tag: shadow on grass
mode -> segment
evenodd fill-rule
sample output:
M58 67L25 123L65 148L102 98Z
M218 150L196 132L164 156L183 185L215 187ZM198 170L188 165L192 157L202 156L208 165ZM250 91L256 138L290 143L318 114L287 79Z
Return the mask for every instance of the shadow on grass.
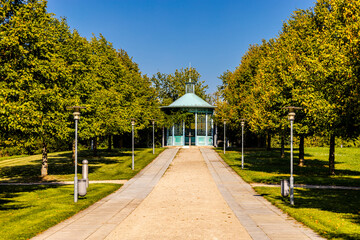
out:
M78 173L81 174L81 166L82 160L87 159L89 162L89 173L97 172L95 171L101 167L101 165L106 165L117 164L125 162L128 158L120 158L125 156L130 157L132 153L127 149L116 149L108 150L102 149L98 151L98 156L94 157L92 151L88 150L82 150L78 152ZM28 164L12 166L11 165L0 168L0 179L8 179L0 182L38 182L44 179L40 177L41 169L41 156L39 159L31 160ZM53 155L49 155L48 160L48 175L69 175L74 174L74 164L72 158L72 152L66 153L61 153Z
M360 171L347 170L345 169L336 170L336 176L328 176L328 161L318 159L310 154L306 154L305 167L299 167L297 153L294 157L294 173L296 176L296 183L307 184L343 185L346 186L358 186L358 181L354 180L353 176L360 176ZM271 151L267 151L263 149L246 149L244 159L245 157L245 169L253 171L274 174L274 176L267 176L266 179L261 179L261 174L259 175L259 179L254 179L255 182L259 182L280 183L280 180L289 177L290 169L290 155L287 151L285 158L280 158L280 149L274 149ZM232 163L231 165L236 167L241 168L241 153L239 153ZM237 151L239 149L233 149ZM338 165L341 162L337 162Z
M48 186L40 185L24 186L20 186L16 185L18 186L0 186L0 211L16 210L28 208L32 206L30 202L16 200L14 199L18 197L25 193L33 192L38 190L42 190L50 188L56 188L60 186L54 185L46 185Z
M292 207L298 209L303 209L303 211L309 211L309 209L316 209L329 212L341 214L346 214L341 216L342 219L346 219L354 224L360 224L360 214L359 216L360 208L359 204L360 200L360 191L356 190L346 190L302 189L296 189L294 199L295 197L295 206ZM324 235L330 239L336 238L345 239L360 239L360 233L355 232L347 233L341 229L338 231L328 232ZM275 199L283 202L290 207L289 200L288 198L284 198L279 195L275 197ZM268 195L270 194L263 194L263 196Z

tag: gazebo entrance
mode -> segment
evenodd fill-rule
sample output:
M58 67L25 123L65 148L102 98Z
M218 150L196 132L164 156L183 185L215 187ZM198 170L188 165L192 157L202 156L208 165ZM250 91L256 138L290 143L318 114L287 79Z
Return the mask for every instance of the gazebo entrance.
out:
M195 145L195 121L194 114L192 117L185 122L185 140L184 144L185 146L189 146L190 140L191 137L191 145Z

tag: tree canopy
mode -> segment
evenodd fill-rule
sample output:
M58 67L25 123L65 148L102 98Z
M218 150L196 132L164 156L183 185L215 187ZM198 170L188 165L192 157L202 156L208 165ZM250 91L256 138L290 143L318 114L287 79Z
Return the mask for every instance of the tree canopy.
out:
M73 138L74 124L71 111L65 110L67 106L79 105L87 107L82 113L79 135L80 139L88 139L126 133L131 131L130 118L138 119L137 129L144 129L159 111L154 89L149 78L141 74L139 67L128 55L125 50L115 50L103 35L88 40L80 36L76 30L71 31L65 19L58 19L46 11L46 1L34 0L5 0L0 3L0 98L1 106L0 111L1 147L14 145L23 146L30 152L36 149L43 148L43 164L41 175L47 176L47 153L49 145L54 149L69 144Z
M221 78L224 84L219 89L220 101L218 101L219 112L230 117L230 122L238 126L239 119L244 118L248 119L250 130L257 133L270 132L281 135L288 125L286 118L287 112L282 108L290 105L301 106L304 110L296 112L295 129L298 134L303 137L318 133L329 136L330 140L329 168L330 174L334 174L334 140L336 136L345 138L359 135L359 59L359 37L360 22L359 1L327 0L318 0L313 8L305 10L297 10L284 25L277 38L266 41L259 45L252 45L243 57L239 66L232 72L226 71Z

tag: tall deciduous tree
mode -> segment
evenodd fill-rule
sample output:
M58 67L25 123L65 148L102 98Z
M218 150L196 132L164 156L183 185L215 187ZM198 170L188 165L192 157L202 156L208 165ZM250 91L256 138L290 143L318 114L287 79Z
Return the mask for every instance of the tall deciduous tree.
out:
M205 100L208 100L208 97L206 93L208 86L204 84L205 81L200 80L201 76L194 67L189 68L181 69L179 71L177 68L173 74L164 74L159 72L152 77L151 80L152 83L157 92L158 99L161 105L168 105L185 94L185 83L189 81L190 77L192 82L195 82L195 93L199 96Z
M46 1L26 1L5 2L2 6L2 13L7 17L0 26L0 51L2 55L0 62L1 67L0 74L1 91L0 98L4 105L1 114L1 121L10 133L18 136L22 134L32 139L39 139L43 146L43 157L41 175L46 177L48 168L47 161L47 145L52 141L61 140L68 136L68 130L66 122L67 116L64 111L68 94L66 90L68 84L66 63L59 53L63 42L67 40L69 33L66 23L55 19L46 11Z

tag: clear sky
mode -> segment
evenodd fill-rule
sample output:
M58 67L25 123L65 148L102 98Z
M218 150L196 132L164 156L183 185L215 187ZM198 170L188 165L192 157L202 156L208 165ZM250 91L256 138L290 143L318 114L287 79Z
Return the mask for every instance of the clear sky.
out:
M79 31L80 35L90 39L93 33L97 36L101 33L117 49L124 49L139 66L142 73L150 77L157 72L172 73L177 69L188 67L190 62L192 66L196 68L209 88L207 93L213 93L222 82L217 78L227 70L233 71L240 64L241 58L247 50L250 44L258 44L263 39L268 40L277 36L281 30L283 22L287 20L296 9L306 9L314 6L314 0L48 0L48 12L52 12L58 17L65 17L70 27Z

